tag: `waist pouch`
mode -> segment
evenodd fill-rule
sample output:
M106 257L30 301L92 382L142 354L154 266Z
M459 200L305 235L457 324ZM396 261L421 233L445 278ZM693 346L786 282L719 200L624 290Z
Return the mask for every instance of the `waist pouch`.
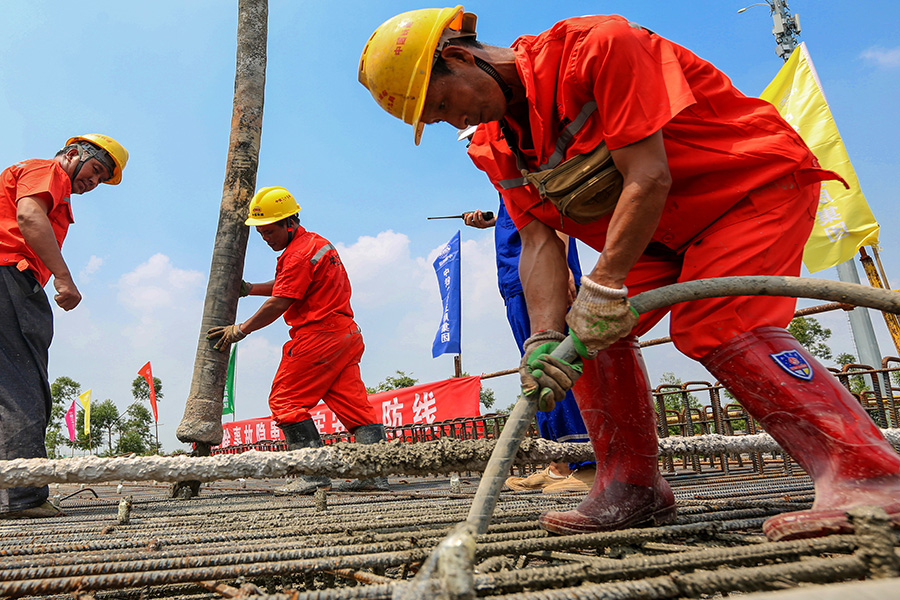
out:
M548 170L529 172L525 168L521 171L523 176L538 192L542 199L549 200L562 215L579 224L587 224L595 221L613 211L623 188L623 177L614 164L609 150L604 142L591 152L573 157Z

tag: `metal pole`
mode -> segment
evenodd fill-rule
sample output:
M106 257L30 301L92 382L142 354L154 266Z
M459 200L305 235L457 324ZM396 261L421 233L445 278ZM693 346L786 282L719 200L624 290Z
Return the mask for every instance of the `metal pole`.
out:
M882 355L877 342L868 309L858 307L848 312L851 328L860 363L877 368L881 365ZM855 263L852 259L840 264L836 267L840 281L845 282L859 284L860 282Z
M799 35L800 31L799 19L798 15L791 15L786 0L774 0L770 5L773 15L773 34L776 39L776 54L786 62L797 45L796 35Z
M786 0L766 0L766 4L769 6L773 20L773 28L772 32L776 39L776 54L786 63L798 44L797 39L801 30L798 14L791 14ZM877 368L881 363L882 357L868 310L864 308L857 308L848 312L852 334L860 363ZM852 258L836 267L839 280L843 282L859 284L860 282L855 263ZM741 13L751 6L749 6L737 12Z

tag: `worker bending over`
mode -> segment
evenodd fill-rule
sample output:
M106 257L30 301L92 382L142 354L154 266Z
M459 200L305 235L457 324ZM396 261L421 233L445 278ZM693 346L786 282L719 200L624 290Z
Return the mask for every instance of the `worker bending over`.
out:
M52 404L48 374L49 349L53 334L53 316L44 288L52 274L56 304L66 312L73 309L83 300L61 251L70 224L74 222L70 196L90 192L101 183L118 185L129 154L115 139L98 134L71 137L53 159L28 159L10 166L0 173L0 325L0 461L21 458L46 458L45 438ZM60 514L59 509L48 501L49 487L0 488L0 518L52 517Z
M251 201L246 225L253 226L272 250L282 253L278 258L274 280L264 283L242 283L242 295L256 295L269 297L251 317L242 323L211 328L206 337L216 341L213 348L222 351L252 332L267 326L282 316L290 328L290 340L283 346L282 359L274 379L269 399L269 406L276 424L282 429L290 450L323 447L323 441L308 411L322 399L359 443L370 444L386 439L384 427L377 420L360 375L359 364L364 351L363 339L350 305L351 287L345 268L334 246L323 237L301 227L297 214L301 209L289 191L282 187L267 187L259 190ZM331 482L327 476L315 477L302 476L278 491L311 495L318 487L330 488ZM343 489L387 489L386 477L354 481Z
M501 193L522 240L520 272L532 326L521 368L523 390L532 398L557 398L578 379L576 397L597 458L598 472L588 497L573 511L543 513L540 523L554 533L595 532L674 520L676 509L671 488L659 473L655 415L649 379L636 341L670 310L662 309L636 316L627 296L681 281L737 275L799 275L803 248L814 223L821 181L840 177L820 168L812 152L770 103L741 94L721 71L684 48L620 16L588 16L563 20L542 34L521 36L509 49L486 45L475 40L475 17L459 7L408 12L386 21L370 38L360 59L359 78L385 110L413 125L417 143L425 124L445 121L457 128L478 125L468 152ZM671 336L678 350L702 363L805 469L816 483L813 509L779 515L766 520L764 530L771 540L811 537L852 529L844 511L858 505L880 505L900 524L900 459L853 396L784 329L796 308L794 298L736 297L692 301L671 307ZM567 272L563 246L554 229L582 241L601 253L567 316L564 280ZM596 193L551 195L544 176L557 165L578 155L598 166L587 172L608 183ZM567 322L583 360L570 364L547 356L560 342ZM603 161L604 150L611 152L611 164Z

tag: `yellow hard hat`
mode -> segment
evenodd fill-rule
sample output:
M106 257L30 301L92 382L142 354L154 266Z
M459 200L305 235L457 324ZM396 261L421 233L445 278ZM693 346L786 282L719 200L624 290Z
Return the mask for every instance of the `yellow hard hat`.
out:
M77 142L84 141L89 142L100 148L106 152L112 160L114 164L111 177L102 183L113 185L120 183L122 176L122 172L127 163L129 155L127 151L121 144L111 137L101 134L85 134L85 135L73 137L66 141L66 146Z
M465 13L462 5L451 8L414 10L400 14L383 23L370 37L360 57L358 78L384 110L414 127L415 143L419 144L424 125L420 120L435 58L444 43L451 39L461 37L474 37L476 17L473 13Z
M267 225L284 219L298 213L301 208L287 188L275 186L262 188L256 192L249 205L249 215L245 222L246 225L253 226Z

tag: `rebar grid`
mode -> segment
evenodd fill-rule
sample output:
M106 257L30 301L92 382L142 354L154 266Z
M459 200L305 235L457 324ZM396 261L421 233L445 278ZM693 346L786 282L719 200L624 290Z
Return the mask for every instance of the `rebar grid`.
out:
M115 512L121 495L114 485L96 485L100 498L73 497L62 504L69 516L45 521L0 522L0 598L90 593L96 598L217 598L230 597L314 599L391 598L403 590L435 547L466 514L472 494L447 494L447 480L433 479L396 484L394 492L373 494L329 494L327 511L316 511L312 497L271 495L271 490L282 481L262 481L253 490L220 488L191 500L166 500L167 486L156 486L156 499L149 492L135 499L129 524L119 526ZM891 574L885 543L897 545L896 534L887 529L864 548L856 536L834 536L820 540L771 544L761 534L761 521L777 512L808 507L812 490L808 477L777 474L768 478L732 471L727 475L687 473L670 477L680 507L679 520L670 526L571 536L550 536L535 521L543 510L574 508L581 495L554 496L538 493L502 493L489 531L477 539L473 593L478 597L517 598L616 598L632 592L648 598L697 597L716 592L763 590L805 581L824 583ZM60 494L74 486L60 486Z

